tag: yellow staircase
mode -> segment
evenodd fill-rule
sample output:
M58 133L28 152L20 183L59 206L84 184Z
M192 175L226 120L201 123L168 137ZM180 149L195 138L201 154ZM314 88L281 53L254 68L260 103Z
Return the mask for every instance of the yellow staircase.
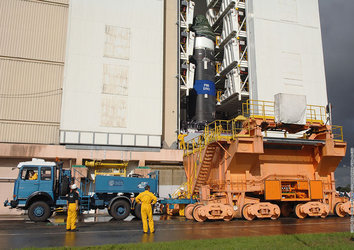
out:
M199 193L199 188L203 185L204 185L208 178L210 171L212 161L217 147L215 143L210 144L205 147L204 151L204 156L199 168L199 170L193 185L192 188L192 193Z

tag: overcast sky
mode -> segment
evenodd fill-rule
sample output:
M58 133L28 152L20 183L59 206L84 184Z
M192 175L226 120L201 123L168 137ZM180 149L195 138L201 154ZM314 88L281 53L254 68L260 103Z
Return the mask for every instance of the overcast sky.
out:
M348 144L348 149L354 146L354 0L319 0L322 35L324 54L326 73L328 97L329 101L333 104L333 123L339 125L343 126L344 134L344 138ZM347 150L347 156L342 163L348 165L350 164L349 150Z
M319 0L322 35L326 75L328 100L333 104L333 124L343 126L344 134L344 138L348 145L347 155L340 165L350 165L350 153L349 148L354 146L354 0ZM341 171L341 174L336 174L342 183L349 181L349 168L345 171ZM205 0L196 0L201 8L195 10L196 14L200 14L205 13Z

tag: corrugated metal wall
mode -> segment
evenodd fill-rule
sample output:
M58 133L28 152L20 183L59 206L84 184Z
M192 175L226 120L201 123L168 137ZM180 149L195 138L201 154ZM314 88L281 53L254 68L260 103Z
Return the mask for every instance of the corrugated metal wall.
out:
M61 105L63 74L65 55L66 36L68 17L68 0L31 1L23 0L0 0L0 7L0 125L0 142L42 143L58 143Z
M64 62L68 8L62 5L49 4L45 2L37 1L9 0L0 0L0 22L1 26L0 33L0 55L7 56L59 62Z

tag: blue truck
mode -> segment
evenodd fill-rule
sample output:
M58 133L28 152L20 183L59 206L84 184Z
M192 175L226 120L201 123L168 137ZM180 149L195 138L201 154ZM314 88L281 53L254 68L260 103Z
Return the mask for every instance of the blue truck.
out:
M67 203L67 195L69 192L69 185L74 181L72 171L63 168L63 162L49 162L39 159L32 159L32 161L18 163L19 173L14 185L13 197L12 201L6 200L3 205L18 209L28 210L28 215L31 220L36 222L45 221L58 209L66 207ZM109 176L96 176L95 181L85 177L81 178L80 190L78 189L80 196L79 204L80 206L80 212L95 209L103 209L107 208L110 215L117 220L124 220L130 213L141 219L140 204L135 203L135 198L140 192L144 191L145 186L149 185L153 193L158 197L158 189L159 181L158 170L149 174L149 178Z

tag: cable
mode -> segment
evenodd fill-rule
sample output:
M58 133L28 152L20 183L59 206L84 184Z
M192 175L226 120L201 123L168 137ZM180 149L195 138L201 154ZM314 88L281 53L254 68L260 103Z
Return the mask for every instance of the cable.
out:
M43 94L39 95L35 96L37 95L31 96L7 96L9 97L4 96L0 96L0 100L1 98L6 99L11 99L26 98L39 98L51 96L61 95L62 93L61 91L60 93L56 93L44 95Z
M15 94L0 94L0 96L6 96L4 97L8 96L10 97L17 96L21 96L36 95L44 94L58 91L62 91L62 88L58 88L58 89L46 91L40 92L29 93Z

